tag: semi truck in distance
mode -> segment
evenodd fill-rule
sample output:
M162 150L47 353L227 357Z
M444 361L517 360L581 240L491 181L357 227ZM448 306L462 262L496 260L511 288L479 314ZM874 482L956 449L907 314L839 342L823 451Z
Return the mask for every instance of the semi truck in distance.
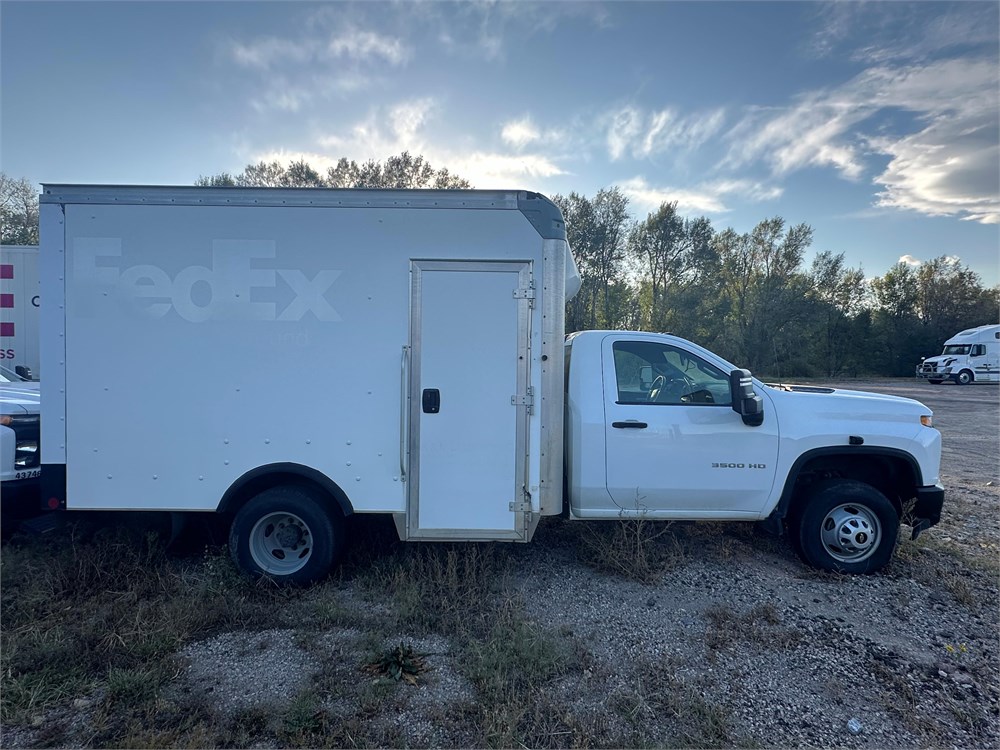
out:
M691 342L670 335L622 331L565 332L565 305L581 285L559 209L542 195L524 191L362 190L45 185L41 197L43 455L42 499L51 508L221 513L229 523L230 553L246 573L304 585L326 575L349 540L348 516L363 513L389 514L404 541L529 541L545 515L592 522L634 518L762 521L790 535L806 563L824 569L866 574L882 568L892 556L902 520L918 534L939 521L944 495L939 478L941 440L929 409L916 401L867 393L763 384L746 371Z
M946 341L941 355L924 359L916 368L917 377L925 379L932 384L940 384L948 380L960 385L968 385L974 383L1000 383L1000 324L979 326L959 332Z

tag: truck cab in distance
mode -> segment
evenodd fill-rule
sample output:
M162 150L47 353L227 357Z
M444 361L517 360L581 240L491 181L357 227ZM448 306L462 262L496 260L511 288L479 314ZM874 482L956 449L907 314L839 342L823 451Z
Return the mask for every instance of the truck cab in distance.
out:
M978 382L1000 382L1000 325L985 325L962 331L946 341L941 355L924 359L916 368L916 376L925 379L932 384L940 384L949 379L959 385L966 385Z

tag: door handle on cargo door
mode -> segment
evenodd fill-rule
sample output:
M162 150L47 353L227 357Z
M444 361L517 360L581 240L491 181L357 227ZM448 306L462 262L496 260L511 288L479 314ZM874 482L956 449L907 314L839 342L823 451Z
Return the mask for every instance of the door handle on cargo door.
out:
M422 393L422 409L424 413L431 414L439 413L440 409L440 391L437 389L424 389Z
M634 420L629 420L627 421L618 421L612 423L612 427L623 429L644 429L648 427L647 423Z

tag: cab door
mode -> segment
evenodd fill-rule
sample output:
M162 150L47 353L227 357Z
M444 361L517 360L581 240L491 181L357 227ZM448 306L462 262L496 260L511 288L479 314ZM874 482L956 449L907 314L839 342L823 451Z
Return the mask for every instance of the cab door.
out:
M774 482L778 445L777 420L766 394L764 423L757 427L747 426L731 407L728 373L676 342L650 336L629 338L610 336L604 340L602 355L604 382L607 477L607 489L614 503L624 510L664 517L756 517L766 504Z

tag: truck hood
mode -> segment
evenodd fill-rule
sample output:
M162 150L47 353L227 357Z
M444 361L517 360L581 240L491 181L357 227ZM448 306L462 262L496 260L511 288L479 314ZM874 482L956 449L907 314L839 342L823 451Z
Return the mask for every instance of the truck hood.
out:
M0 386L0 413L11 415L18 414L40 414L40 395L37 383L5 383Z
M780 384L767 384L772 390L771 397L782 402L786 400L791 405L812 411L818 415L850 415L861 420L897 419L918 424L920 415L932 415L932 410L921 402L908 398L870 392L821 387Z

